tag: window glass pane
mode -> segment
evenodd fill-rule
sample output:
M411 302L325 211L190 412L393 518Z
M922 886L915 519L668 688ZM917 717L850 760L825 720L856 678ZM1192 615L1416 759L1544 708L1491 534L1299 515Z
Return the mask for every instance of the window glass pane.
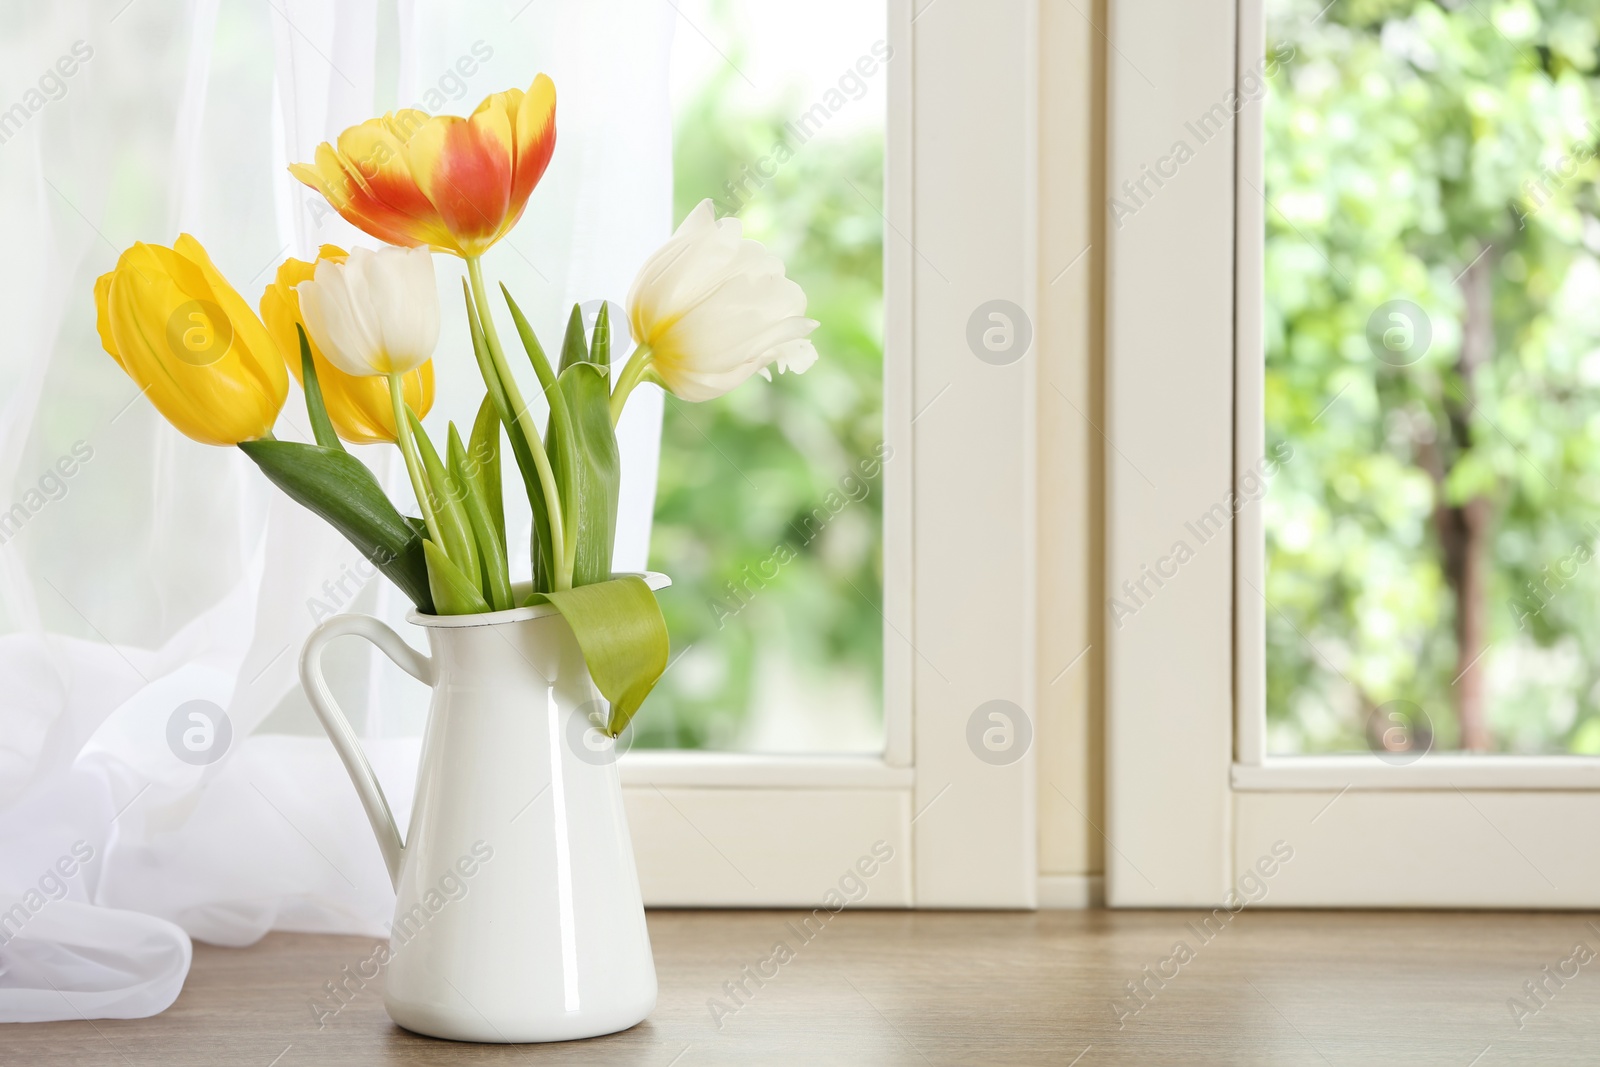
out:
M675 582L661 597L674 641L674 661L638 722L640 746L770 751L876 751L882 748L882 476L882 204L885 103L886 5L843 0L795 5L680 1L673 59L675 211L679 220L705 197L779 255L807 294L820 359L805 375L777 374L700 405L667 398L651 563Z
M1600 243L1595 191L1596 27L1593 5L1557 0L1522 3L1439 3L1428 0L1269 0L1266 120L1266 412L1269 465L1282 455L1266 496L1269 751L1392 750L1407 759L1431 742L1433 749L1600 753L1600 566L1593 558L1600 521Z

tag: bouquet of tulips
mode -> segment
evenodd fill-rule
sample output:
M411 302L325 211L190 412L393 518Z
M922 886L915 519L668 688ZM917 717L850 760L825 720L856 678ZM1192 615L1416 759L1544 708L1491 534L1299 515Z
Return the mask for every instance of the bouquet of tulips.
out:
M588 336L578 308L572 311L556 361L551 360L508 290L500 294L549 412L543 432L512 371L481 264L481 256L516 224L555 151L555 88L541 73L528 90L491 94L467 119L404 109L350 128L290 172L323 195L342 217L385 245L377 250L322 247L314 264L289 258L260 298L259 317L214 266L200 242L185 233L170 247L135 243L95 285L99 335L106 350L177 429L205 445L238 445L281 490L334 525L425 614L471 614L548 602L569 622L611 712L606 731L619 734L667 666L668 634L653 593L641 578L610 573L620 477L615 425L632 390L647 380L690 402L714 398L771 366L801 372L815 360L803 293L771 254L703 201L639 271L626 301L634 352L620 371L613 365L611 323L604 305ZM441 450L419 422L432 406L439 311L433 252L461 257L471 348L487 390L465 440L452 422ZM532 509L531 587L511 584L499 454L508 444ZM341 441L398 445L422 515L402 516L366 465L346 451ZM273 432L292 374L302 385L314 443L277 439Z

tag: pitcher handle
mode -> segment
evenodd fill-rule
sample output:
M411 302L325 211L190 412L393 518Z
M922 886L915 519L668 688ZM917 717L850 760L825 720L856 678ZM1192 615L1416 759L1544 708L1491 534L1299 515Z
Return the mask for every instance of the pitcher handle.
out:
M322 654L328 643L339 636L352 635L365 638L414 678L431 686L436 678L433 659L416 651L388 626L370 616L346 614L331 617L313 631L303 648L299 663L300 678L313 708L340 757L354 785L375 834L392 883L397 887L404 844L381 786L347 718L336 703L322 673Z

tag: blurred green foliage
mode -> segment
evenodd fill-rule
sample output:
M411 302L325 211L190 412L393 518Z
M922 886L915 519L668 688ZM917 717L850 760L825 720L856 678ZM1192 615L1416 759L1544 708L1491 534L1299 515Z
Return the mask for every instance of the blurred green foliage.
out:
M1271 82L1266 107L1266 446L1288 440L1295 450L1266 498L1269 745L1274 752L1358 750L1371 741L1367 717L1389 700L1413 700L1432 717L1440 749L1461 743L1462 678L1481 671L1488 749L1600 753L1600 562L1591 562L1600 516L1600 209L1593 183L1600 108L1600 3L1584 0L1443 4L1428 0L1342 0L1317 19L1324 0L1269 2L1268 53L1295 50ZM1376 358L1367 338L1368 316L1395 298L1415 301L1431 321L1432 345L1416 363L1398 367ZM1486 585L1476 598L1464 597L1451 577L1445 531L1453 515L1481 514ZM1458 648L1458 624L1472 610L1484 620L1484 648ZM1469 337L1488 338L1481 362L1462 358Z
M863 479L861 463L875 459L882 437L882 221L876 206L882 190L882 129L829 130L802 144L783 125L810 105L795 98L758 114L741 108L737 75L726 67L680 109L675 132L675 218L682 219L701 199L713 198L721 215L737 213L748 235L775 252L807 294L819 361L803 375L774 373L771 384L755 378L724 397L698 405L667 398L650 566L674 578L660 597L673 640L673 663L636 722L638 746L694 748L878 748L881 735L882 638L881 475ZM832 725L750 729L758 707L783 715L806 714L808 702Z

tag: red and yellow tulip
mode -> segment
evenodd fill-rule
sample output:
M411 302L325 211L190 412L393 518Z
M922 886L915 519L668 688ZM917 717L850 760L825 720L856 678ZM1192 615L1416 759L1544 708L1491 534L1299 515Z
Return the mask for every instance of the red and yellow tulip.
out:
M422 246L468 258L477 258L513 227L551 159L555 142L555 90L550 78L540 73L526 92L515 89L487 96L469 118L436 116L407 108L344 130L335 143L319 145L313 164L295 164L289 169L300 181L319 191L346 220L381 241L402 246Z
M172 425L189 437L204 444L227 445L268 437L287 395L287 374L276 344L256 314L214 266L203 247L190 235L182 234L172 248L137 243L122 253L115 268L96 281L97 328L104 348Z
M332 364L307 329L307 336L318 381L330 422L341 438L354 443L396 442L395 416L387 383L382 377L349 374ZM305 327L296 286L313 278L316 263L290 258L279 267L275 280L262 294L260 305L261 318L270 331L296 381L303 383L297 326ZM420 419L428 413L434 401L434 367L431 359L403 375L404 400ZM331 244L320 247L317 261L344 262L348 252Z

